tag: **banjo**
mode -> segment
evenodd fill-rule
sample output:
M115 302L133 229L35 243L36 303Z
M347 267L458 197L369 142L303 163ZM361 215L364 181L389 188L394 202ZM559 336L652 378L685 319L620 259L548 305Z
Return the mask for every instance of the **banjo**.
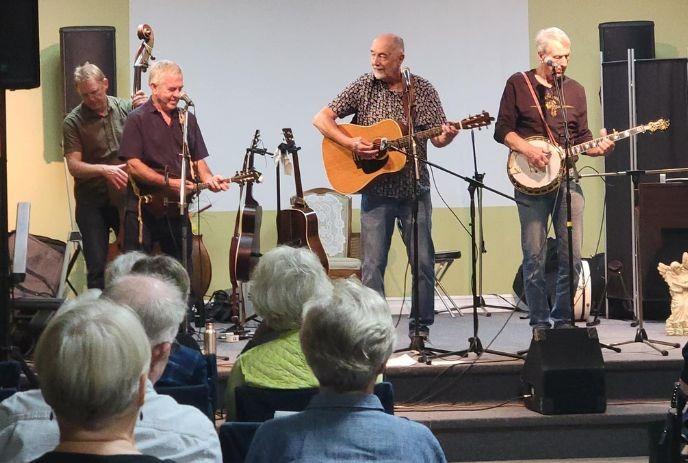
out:
M546 137L534 136L526 139L530 144L543 149L543 151L550 153L549 163L542 169L530 165L526 156L517 151L510 151L507 163L507 173L511 182L517 190L530 195L544 195L558 188L564 175L565 161L565 154L563 148L552 144ZM640 133L666 130L669 126L669 120L659 119L654 121L628 129L622 132L615 132L574 146L569 150L572 157L580 154L599 145L603 140L617 141Z

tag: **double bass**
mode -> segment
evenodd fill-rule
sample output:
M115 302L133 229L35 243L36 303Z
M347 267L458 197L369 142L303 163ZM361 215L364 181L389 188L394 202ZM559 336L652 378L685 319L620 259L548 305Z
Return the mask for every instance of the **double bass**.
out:
M240 206L236 216L234 230L231 240L229 259L230 280L232 285L233 315L239 317L239 306L243 307L243 300L239 295L239 283L248 281L252 270L256 264L260 255L260 232L262 216L262 208L252 195L253 184L251 181L241 186L241 193ZM251 143L251 147L246 150L242 171L254 171L254 154L260 141L260 131L256 129Z
M304 198L298 158L298 152L300 148L295 145L293 134L291 128L283 128L284 141L279 148L281 152L291 154L294 167L294 173L296 193L292 198L290 208L280 210L279 201L279 187L278 192L277 230L278 236L277 243L295 247L307 247L317 255L326 272L330 271L327 255L320 240L318 230L318 221L316 213L308 206Z
M137 37L142 41L134 58L133 92L132 97L141 90L141 79L142 73L146 72L149 65L149 61L155 59L152 54L154 43L154 34L151 26L147 24L140 24L137 29ZM109 244L108 251L107 262L111 261L124 251L124 206L126 195L126 189L123 191L116 191L108 185L108 191L112 204L117 204L119 211L119 228L114 242Z

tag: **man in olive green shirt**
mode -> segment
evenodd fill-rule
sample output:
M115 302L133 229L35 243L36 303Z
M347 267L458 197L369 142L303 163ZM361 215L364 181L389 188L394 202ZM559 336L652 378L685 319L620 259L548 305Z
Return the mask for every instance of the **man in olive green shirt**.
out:
M119 201L123 200L128 178L125 166L118 159L119 147L125 120L132 108L144 103L147 97L141 91L129 101L107 95L108 80L97 66L87 62L74 70L74 84L83 102L66 115L63 125L64 153L69 171L75 179L76 221L82 236L83 249L87 270L87 283L89 288L102 288L104 271L107 257L110 230L119 231L120 220L118 211Z

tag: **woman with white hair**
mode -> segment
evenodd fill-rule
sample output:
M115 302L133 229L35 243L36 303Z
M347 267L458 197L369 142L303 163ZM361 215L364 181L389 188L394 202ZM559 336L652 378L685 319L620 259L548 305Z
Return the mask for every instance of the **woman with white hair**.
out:
M303 307L310 300L321 300L327 298L331 292L332 285L316 255L308 249L280 246L269 251L262 257L252 273L250 295L256 314L260 316L270 333L265 335L268 340L242 353L237 359L229 376L225 399L229 420L236 419L235 400L234 395L236 387L245 384L256 387L280 389L295 389L317 387L318 382L308 365L299 344L299 330L301 326Z
M258 430L250 447L246 462L313 461L360 461L365 460L441 462L446 461L440 445L429 429L420 424L386 414L380 401L373 393L376 377L383 372L394 345L395 334L390 312L385 300L375 291L354 280L341 280L335 283L333 295L329 298L311 301L304 309L305 314L301 334L301 344L308 363L320 383L320 393L313 398L304 412L267 421Z
M151 350L147 336L136 314L124 307L105 300L85 300L66 309L50 322L37 343L35 362L41 381L41 390L46 402L53 408L60 432L60 441L56 448L34 461L41 463L64 462L162 462L157 457L141 455L135 445L134 428L144 401L146 382L150 366Z

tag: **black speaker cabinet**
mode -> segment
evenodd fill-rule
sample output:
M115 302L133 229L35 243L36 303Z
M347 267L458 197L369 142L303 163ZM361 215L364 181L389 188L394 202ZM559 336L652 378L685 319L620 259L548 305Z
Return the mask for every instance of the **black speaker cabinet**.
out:
M600 51L602 52L602 62L619 61L627 61L627 49L634 49L635 59L655 59L654 21L624 21L622 22L609 22L599 24Z
M38 0L13 0L0 2L0 89L28 89L40 86L39 35L38 26Z
M526 397L524 401L527 408L536 412L549 415L559 414L602 413L606 410L606 394L604 364L596 330L592 328L567 328L557 329L535 330L522 372L522 381Z
M639 125L661 118L670 120L670 127L665 131L637 135L637 169L645 170L688 167L688 106L688 59L672 59L635 60L636 119ZM622 265L615 276L623 280L607 289L611 305L621 301L627 305L633 298L631 223L631 178L627 176L609 177L605 180L607 262L617 261ZM626 62L611 62L602 64L604 124L607 130L625 130L628 126L628 71ZM645 284L641 297L645 318L665 320L669 312L668 304L660 301L647 284L648 278L657 280L657 261L641 269L641 278ZM630 169L630 145L628 139L617 142L614 152L605 157L605 172L626 171ZM659 174L639 176L640 185L659 182ZM643 256L649 256L657 250L645 248L641 239L639 253ZM674 173L666 177L688 177L685 173ZM666 294L665 283L661 281L658 287ZM649 210L664 204L648 204ZM672 259L680 259L680 254ZM680 215L686 216L685 210ZM667 299L668 295L659 299Z
M68 113L76 106L82 102L73 84L73 72L76 67L83 64L87 61L99 67L103 72L109 83L108 95L116 95L116 50L115 46L116 32L114 27L108 26L74 26L60 28L60 46L63 70L64 98L63 102L64 114Z

